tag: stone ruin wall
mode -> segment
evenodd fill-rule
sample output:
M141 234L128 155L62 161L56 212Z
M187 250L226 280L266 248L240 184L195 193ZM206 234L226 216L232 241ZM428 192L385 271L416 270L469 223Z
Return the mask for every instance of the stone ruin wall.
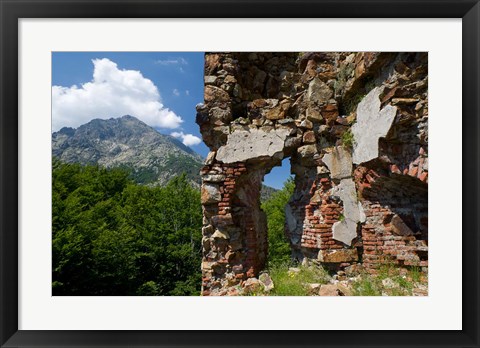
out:
M204 141L211 151L202 170L203 240L202 295L237 295L248 278L258 277L266 265L268 253L266 216L260 208L260 191L263 177L286 157L290 158L291 171L295 179L295 191L286 208L285 234L290 242L293 258L300 260L304 258L315 259L333 271L359 264L372 273L382 264L391 263L401 266L428 266L428 112L428 53L412 53L342 52L338 53L206 53L205 58L205 84L204 103L197 106L197 120Z

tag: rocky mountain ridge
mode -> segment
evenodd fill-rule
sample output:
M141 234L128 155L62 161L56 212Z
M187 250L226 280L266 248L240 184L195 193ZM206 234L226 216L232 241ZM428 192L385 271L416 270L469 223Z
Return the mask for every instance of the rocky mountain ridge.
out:
M132 116L126 115L120 118L100 119L95 119L75 129L66 127L52 134L52 155L65 163L98 164L107 168L120 167L131 170L133 179L139 183L151 185L162 185L178 174L185 172L192 183L198 187L200 182L199 173L203 160L201 156L171 136L161 134L153 128Z

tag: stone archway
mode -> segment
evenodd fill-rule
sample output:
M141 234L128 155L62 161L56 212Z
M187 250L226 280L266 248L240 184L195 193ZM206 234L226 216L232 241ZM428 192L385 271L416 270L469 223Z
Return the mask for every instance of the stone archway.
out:
M205 103L197 106L197 119L203 139L211 151L202 170L203 240L202 295L237 295L248 278L257 277L265 265L268 251L266 218L260 207L260 191L263 176L285 158L290 156L292 173L295 177L295 191L286 208L286 231L295 259L314 258L330 268L337 269L361 262L372 271L386 259L406 266L413 259L421 266L427 266L425 214L413 216L416 225L407 221L412 214L404 214L401 206L396 212L392 201L400 202L399 198L377 189L382 182L394 187L405 185L413 187L404 191L403 202L415 199L419 209L427 211L427 200L412 193L419 187L428 189L427 123L428 119L428 101L426 95L426 56L421 54L365 53L213 53L205 55ZM410 232L404 227L410 225L414 229L419 225L419 230Z

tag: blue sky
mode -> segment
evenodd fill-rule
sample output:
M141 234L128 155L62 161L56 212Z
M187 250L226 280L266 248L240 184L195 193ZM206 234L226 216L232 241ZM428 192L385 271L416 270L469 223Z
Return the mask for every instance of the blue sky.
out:
M119 117L126 114L135 116L164 134L173 135L204 157L208 154L208 147L202 142L198 126L195 122L195 105L203 101L203 74L204 52L53 52L52 57L52 119L53 131L57 131L62 127L67 126L75 128L95 118ZM280 189L289 174L290 165L287 159L282 166L274 169L265 179L265 184Z

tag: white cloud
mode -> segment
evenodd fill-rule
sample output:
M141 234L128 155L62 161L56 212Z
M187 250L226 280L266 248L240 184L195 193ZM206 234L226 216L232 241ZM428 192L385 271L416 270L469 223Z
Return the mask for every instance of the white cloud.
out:
M188 97L190 95L190 91L188 90L186 90L185 93Z
M180 97L180 91L179 93L178 89L175 89L172 91L174 95L178 97L179 95Z
M183 144L187 146L191 146L200 144L201 143L201 139L198 137L191 134L185 134L182 132L173 132L172 131L171 136L181 139Z
M85 83L80 86L75 85L70 87L58 86L52 86L52 122L53 132L65 126L72 127L77 127L95 118L107 119L114 117L120 117L128 114L136 117L151 126L162 128L178 128L183 121L182 118L164 106L161 102L161 97L158 89L152 81L144 77L139 71L118 69L117 64L105 58L92 60L94 67L93 77L92 81Z
M162 65L188 65L188 61L181 57L177 57L179 58L174 58L162 60L158 60L154 62L157 64Z

